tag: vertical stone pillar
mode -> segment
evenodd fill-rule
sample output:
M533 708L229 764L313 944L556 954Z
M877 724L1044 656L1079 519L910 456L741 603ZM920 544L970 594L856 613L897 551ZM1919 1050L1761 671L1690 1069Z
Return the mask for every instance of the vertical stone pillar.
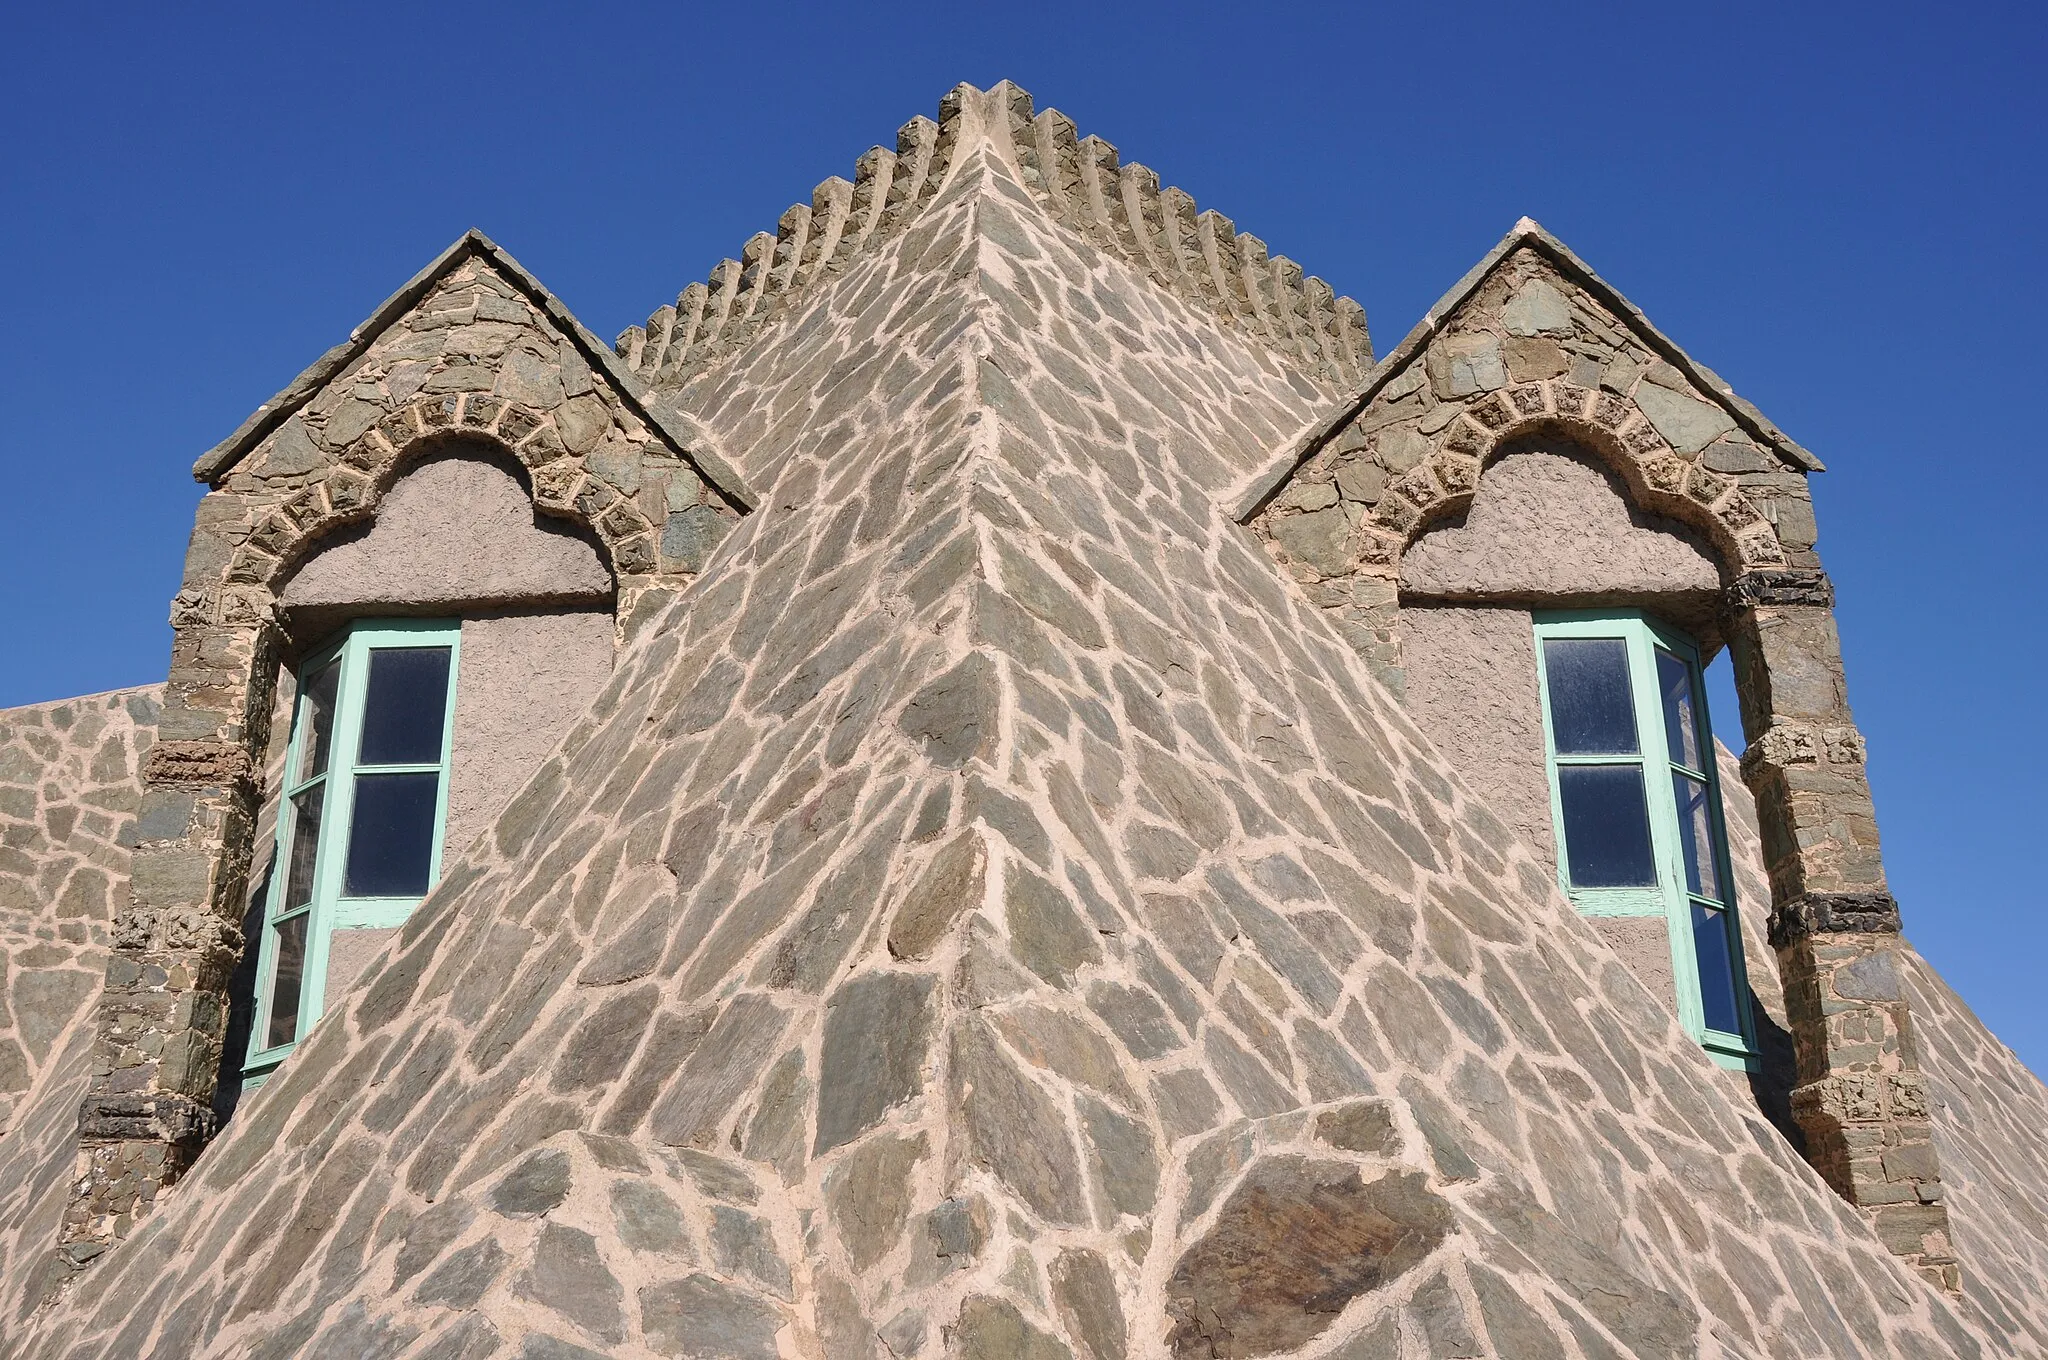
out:
M1886 886L1862 743L1850 714L1828 579L1821 571L1751 571L1730 587L1728 627L1748 744L1741 771L1756 800L1773 901L1770 933L1786 995L1798 1069L1791 1110L1805 1135L1809 1160L1842 1196L1866 1211L1889 1248L1945 1291L1961 1287L1898 957L1900 913Z
M126 1234L158 1194L188 1168L213 1132L212 1104L221 1063L228 981L242 950L241 924L275 665L275 639L266 587L217 584L181 593L173 608L173 652L158 737L142 772L144 784L128 901L116 910L106 981L99 1006L91 1082L80 1112L81 1152L58 1249L73 1266L81 1266ZM203 509L192 556L200 557L206 516Z

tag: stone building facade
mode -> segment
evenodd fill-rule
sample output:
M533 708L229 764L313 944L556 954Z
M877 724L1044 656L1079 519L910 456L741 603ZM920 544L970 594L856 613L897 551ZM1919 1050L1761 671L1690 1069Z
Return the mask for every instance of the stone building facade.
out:
M1662 334L1566 247L1525 219L1384 358L1355 304L1009 84L960 88L607 348L493 242L469 233L208 455L164 685L0 714L0 1356L1064 1356L2026 1355L2048 1349L2048 1093L1913 953L1888 890L1807 487L1821 463ZM1712 746L1698 676L1725 652L1741 699L1741 755ZM1576 745L1581 726L1626 720L1622 744Z

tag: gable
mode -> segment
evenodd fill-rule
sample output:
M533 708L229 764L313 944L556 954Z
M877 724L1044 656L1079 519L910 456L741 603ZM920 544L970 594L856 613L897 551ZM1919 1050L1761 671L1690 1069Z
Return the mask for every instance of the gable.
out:
M594 369L612 396L713 483L738 510L750 507L754 496L687 420L645 401L642 386L544 287L487 237L472 228L382 304L343 342L321 357L193 466L195 479L215 483L260 444L269 443L280 471L308 471L323 458L343 451L398 402L423 389L446 393L494 391L510 400L537 398L543 409L592 390L587 378ZM365 360L394 325L416 332L401 345L406 371L382 392L337 394L336 383L359 376ZM537 333L497 380L479 384L490 361L512 349L493 327L527 328ZM434 306L434 298L449 296L452 281L495 279L485 290L496 297L471 296L468 305ZM306 407L325 398L317 419L289 430L282 428ZM444 346L420 337L420 331L456 329ZM427 325L404 325L428 317Z

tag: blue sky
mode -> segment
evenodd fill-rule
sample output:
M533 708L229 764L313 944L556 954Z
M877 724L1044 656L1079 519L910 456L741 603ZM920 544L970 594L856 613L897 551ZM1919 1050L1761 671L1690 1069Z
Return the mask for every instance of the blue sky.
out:
M9 272L0 347L0 706L146 682L168 666L167 611L197 495L189 464L469 225L489 231L604 337L636 322L913 114L931 114L948 86L1011 78L1363 303L1383 351L1523 213L1559 234L1672 335L1830 465L1815 490L1859 722L1868 737L1889 869L1912 937L2008 1043L2048 1072L2048 918L2033 853L2045 843L2048 724L2030 676L2042 671L2043 338L2048 22L2039 6L1819 5L1070 5L918 7L347 6L32 6L14 13L0 58L0 257Z

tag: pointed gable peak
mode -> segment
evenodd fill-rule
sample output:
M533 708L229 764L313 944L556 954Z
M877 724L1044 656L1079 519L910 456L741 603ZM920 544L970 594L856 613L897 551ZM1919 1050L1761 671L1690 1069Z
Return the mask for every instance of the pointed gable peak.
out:
M1447 291L1367 380L1368 395L1403 370L1493 278L1509 268L1520 251L1533 251L1566 279L1584 290L1658 359L1677 371L1701 395L1723 408L1752 437L1802 471L1824 471L1823 462L1783 432L1754 405L1735 393L1725 379L1694 359L1650 321L1638 307L1553 234L1525 214L1457 284Z
M193 467L195 480L215 484L266 438L335 381L350 372L377 341L474 260L523 297L592 369L603 376L617 396L680 454L698 466L719 491L744 511L759 500L735 468L712 446L708 435L695 421L652 397L645 385L534 276L482 231L471 227L350 331L348 339L330 349L273 397L257 408L231 435L200 458Z
M1423 381L1416 371L1459 332L1481 324L1494 324L1511 337L1563 341L1568 352L1576 325L1600 331L1592 350L1619 348L1637 356L1625 376L1674 393L1664 403L1683 419L1734 432L1790 467L1802 472L1825 471L1823 463L1650 322L1644 313L1552 233L1526 214L1476 263L1372 369L1349 397L1332 404L1291 438L1261 469L1237 482L1222 497L1235 520L1250 520L1317 454L1368 415L1376 400L1390 400ZM1528 289L1529 280L1549 276L1544 288ZM1578 311L1564 293L1578 292ZM1482 314L1491 309L1500 313L1489 323ZM1593 331L1579 331L1578 341L1586 341Z
M1374 362L1363 309L1216 212L1199 210L1188 193L1167 186L1145 165L1123 163L1114 144L1079 133L1072 119L1054 109L1035 112L1030 94L1007 80L985 90L959 84L941 100L937 120L915 117L898 130L894 148L874 146L857 161L853 181L833 176L781 215L774 231L754 234L740 252L617 339L616 350L628 367L658 389L675 389L747 345L766 323L785 313L816 284L919 219L978 147L1001 160L1048 215L1148 276L1156 285L1203 310L1334 393L1361 381Z

